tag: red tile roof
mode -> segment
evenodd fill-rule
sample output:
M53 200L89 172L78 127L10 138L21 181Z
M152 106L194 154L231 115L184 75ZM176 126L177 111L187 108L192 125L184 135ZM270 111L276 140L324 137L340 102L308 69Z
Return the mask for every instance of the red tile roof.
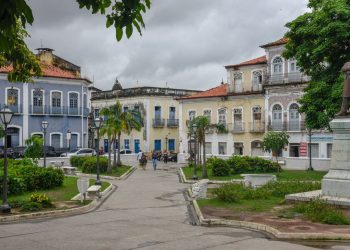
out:
M87 79L85 79L80 77L76 75L72 72L71 71L63 70L58 67L51 65L45 64L41 64L42 74L43 77L54 77L58 78L73 79L90 81ZM0 73L8 73L13 70L13 69L12 65L7 65L9 66L0 67Z
M282 38L276 41L270 43L264 44L266 45L262 45L259 47L264 48L274 46L282 45L287 43L289 39L284 37L285 38Z
M230 65L224 67L226 68L230 68L235 67L246 66L259 64L263 64L267 63L267 59L265 55L260 57L259 57L251 60L240 63L235 65Z
M227 82L226 84L222 84L218 86L202 92L194 94L190 96L186 96L178 99L193 99L211 97L217 97L226 96L227 94L228 86Z

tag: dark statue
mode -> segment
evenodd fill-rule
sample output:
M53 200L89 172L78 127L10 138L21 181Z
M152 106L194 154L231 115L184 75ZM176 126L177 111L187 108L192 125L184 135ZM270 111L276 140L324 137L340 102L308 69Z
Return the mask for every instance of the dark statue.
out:
M337 116L346 116L350 114L349 112L350 94L350 62L348 62L342 67L341 71L345 73L345 79L343 91L343 99L341 109Z

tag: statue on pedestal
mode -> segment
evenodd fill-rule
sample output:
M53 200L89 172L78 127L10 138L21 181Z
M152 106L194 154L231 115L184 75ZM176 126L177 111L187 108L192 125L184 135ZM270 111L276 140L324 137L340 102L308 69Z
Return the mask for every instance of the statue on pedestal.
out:
M350 114L349 112L350 94L350 62L346 62L348 63L345 63L341 70L341 71L345 73L345 80L343 90L343 99L341 109L337 116L346 116Z

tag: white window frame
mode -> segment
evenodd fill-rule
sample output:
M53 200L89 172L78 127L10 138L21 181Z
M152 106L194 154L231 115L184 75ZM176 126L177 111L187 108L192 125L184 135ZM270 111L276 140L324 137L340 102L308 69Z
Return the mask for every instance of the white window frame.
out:
M222 110L226 111L225 112L224 116L225 114L225 123L224 124L226 127L227 123L227 108L222 107L224 108L219 108L217 111L217 123L220 124L220 116L219 112Z
M31 92L31 101L32 113L33 113L34 102L33 98L34 100L34 91L39 90L37 89L32 89ZM42 91L43 95L42 108L43 106L43 115L45 112L45 90L41 88L39 89Z
M281 55L277 55L273 57L271 61L271 75L283 75L285 71L284 67L284 63L285 63L284 59ZM274 60L277 58L281 58L282 62L281 61L282 67L282 72L276 73L274 71L274 64L275 66Z
M50 93L50 111L52 114L52 106L53 108L52 101L52 96L53 92L59 92L61 95L61 113L63 108L63 102L64 104L63 99L63 91L57 90L51 90Z
M49 145L52 146L52 136L55 135L60 135L60 148L63 148L63 133L59 132L51 132L50 134L49 141Z
M77 91L68 91L67 95L68 99L67 97L68 101L67 99L68 114L70 114L70 108L71 110L70 105L70 94L73 93L77 93L78 95L77 105L78 113L79 115L80 101L80 93Z
M8 105L8 89L16 89L18 92L18 108L20 108L21 100L20 102L21 98L20 100L21 96L21 92L20 88L14 87L6 87L5 90L5 104Z

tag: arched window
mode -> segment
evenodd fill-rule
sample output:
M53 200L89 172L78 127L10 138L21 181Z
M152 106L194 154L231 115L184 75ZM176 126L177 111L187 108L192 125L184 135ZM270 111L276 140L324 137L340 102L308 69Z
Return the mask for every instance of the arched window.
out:
M206 116L208 119L209 123L211 123L211 110L204 110L203 112L203 116Z
M59 114L61 113L61 109L62 99L61 92L55 91L56 92L52 92L51 101L51 109L53 114Z
M233 115L234 123L233 130L236 131L241 131L243 130L243 126L242 119L243 121L242 114L242 108L235 108L233 111Z
M300 129L299 118L299 110L298 112L299 106L295 103L294 103L290 105L289 112L289 130L292 131L298 131Z
M259 106L255 106L257 107L253 107L253 121L261 121L261 116L262 118L261 113L261 107Z
M235 73L234 76L234 91L237 92L242 92L242 77L243 79L242 73Z
M264 124L262 122L262 108L259 106L257 106L252 108L253 121L251 125L251 131L262 131L264 127Z
M283 130L282 121L282 109L281 105L277 104L275 104L272 109L272 129L275 130L279 131Z
M283 68L283 59L281 57L277 57L273 59L272 64L272 73L275 74L282 74Z
M33 113L38 114L42 114L44 113L43 104L43 90L39 89L35 89L33 92Z
M294 72L298 72L300 71L299 67L298 67L295 59L294 58L290 60L289 63L289 71L293 73Z
M253 75L252 82L253 91L259 91L260 89L260 87L262 83L262 71L254 71L252 75Z
M190 121L194 119L196 116L196 111L192 111L194 110L190 111L189 112L189 119Z
M19 100L18 99L19 94L18 89L10 88L11 89L7 89L7 104L11 110L15 113L18 113L19 110L18 103Z
M220 109L218 111L218 123L221 124L225 125L226 127L226 109L224 108Z
M73 93L69 93L69 114L72 115L78 115L78 93L72 92Z

